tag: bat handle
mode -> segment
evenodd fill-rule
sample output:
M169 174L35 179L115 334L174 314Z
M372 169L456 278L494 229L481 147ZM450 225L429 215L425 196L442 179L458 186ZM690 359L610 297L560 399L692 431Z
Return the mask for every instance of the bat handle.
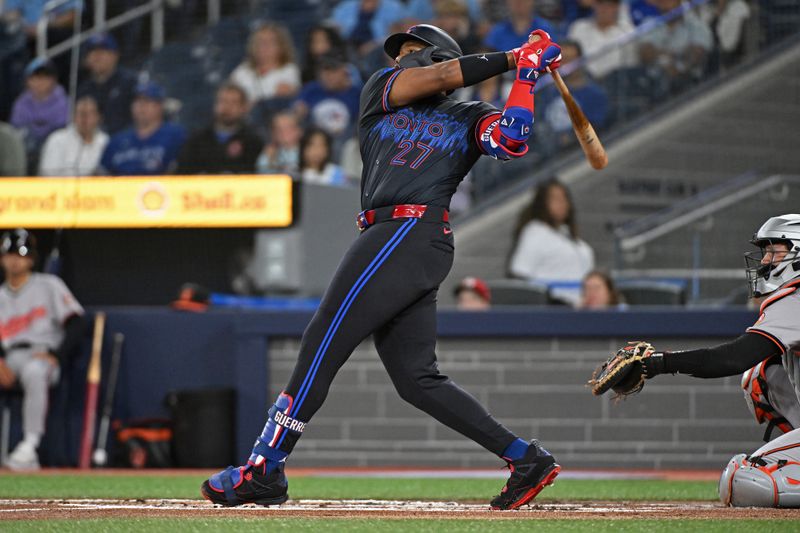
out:
M560 74L557 70L550 70L548 67L548 72L550 73L555 85L559 92L562 96L570 94L569 90L562 78Z

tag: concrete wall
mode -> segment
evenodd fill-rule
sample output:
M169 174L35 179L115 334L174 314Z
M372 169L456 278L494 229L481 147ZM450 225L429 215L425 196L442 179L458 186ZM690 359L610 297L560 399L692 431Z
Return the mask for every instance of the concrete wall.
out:
M759 447L764 428L756 425L743 400L738 377L708 380L677 376L661 376L647 383L644 393L620 403L594 397L584 385L598 362L626 342L628 338L576 339L552 338L486 339L442 339L439 344L440 369L484 403L495 416L523 438L539 438L564 466L579 468L623 467L640 468L722 468L733 454L751 451ZM290 459L295 466L374 466L423 465L457 467L494 467L500 463L493 455L402 401L396 394L370 341L363 344L343 367L332 386L327 401L313 419ZM270 394L275 397L288 380L297 355L298 339L271 339L270 344ZM651 339L656 347L679 349L711 345L720 339L672 339Z

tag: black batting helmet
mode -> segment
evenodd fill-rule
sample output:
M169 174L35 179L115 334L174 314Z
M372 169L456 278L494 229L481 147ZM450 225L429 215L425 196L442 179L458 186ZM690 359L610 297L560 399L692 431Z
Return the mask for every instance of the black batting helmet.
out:
M393 34L388 37L384 44L384 50L393 60L398 56L402 44L408 41L419 41L435 48L430 56L434 62L438 62L451 59L455 59L462 56L463 52L457 42L448 34L443 30L433 25L425 24L419 24L409 28L406 32Z
M35 259L37 251L35 237L25 229L19 228L18 229L7 231L0 238L0 255L4 255L10 253L14 253L24 257L30 257Z

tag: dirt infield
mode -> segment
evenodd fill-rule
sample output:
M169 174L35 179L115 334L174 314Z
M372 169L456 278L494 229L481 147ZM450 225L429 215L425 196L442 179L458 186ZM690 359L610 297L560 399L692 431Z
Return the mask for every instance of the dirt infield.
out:
M422 518L473 519L617 519L626 518L679 519L800 519L800 509L779 509L727 508L718 503L704 502L556 502L541 503L514 511L490 511L486 503L358 500L292 500L281 506L267 508L249 505L235 508L224 508L199 500L167 500L163 499L109 500L69 499L57 500L0 500L0 521L99 518L182 517L335 518L375 518L398 519Z

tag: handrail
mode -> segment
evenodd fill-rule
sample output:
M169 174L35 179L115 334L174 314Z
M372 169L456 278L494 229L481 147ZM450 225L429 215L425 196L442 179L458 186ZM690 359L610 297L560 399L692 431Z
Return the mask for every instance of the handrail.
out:
M42 57L46 55L47 35L47 28L50 16L50 14L60 7L72 1L73 0L50 0L43 6L42 13L36 24L37 44L36 49L37 53L37 57Z
M63 41L52 47L48 48L47 43L47 27L50 13L72 0L51 0L43 7L43 14L37 22L37 57L54 57L66 52L75 46L79 46L92 36L124 25L138 18L150 15L152 24L151 39L151 49L158 49L164 44L164 0L153 0L131 9L111 19L106 19L107 13L107 0L94 0L94 27L82 33L77 32L70 38ZM221 17L221 0L207 0L207 24L211 25L217 23Z
M633 222L618 227L614 232L618 243L618 251L629 251L635 249L648 242L730 206L746 198L750 198L762 191L783 183L800 183L800 176L774 174L765 178L751 171L709 189L675 205Z

